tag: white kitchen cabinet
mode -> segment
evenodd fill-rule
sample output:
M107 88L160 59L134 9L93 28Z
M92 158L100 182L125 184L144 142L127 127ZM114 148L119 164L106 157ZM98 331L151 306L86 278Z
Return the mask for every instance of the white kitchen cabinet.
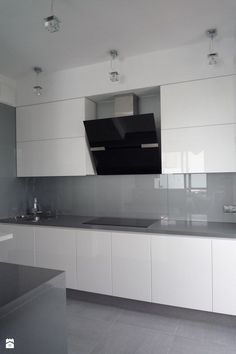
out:
M77 289L76 268L76 231L72 230L57 228L35 227L35 248L36 266L44 268L48 268L62 270L66 271L66 284L67 288Z
M2 232L13 233L13 238L9 240L3 241L0 246L0 261L5 262L18 264L22 265L35 266L34 237L34 231L33 227L29 227L12 225L0 224L0 229Z
M211 249L211 240L202 238L170 236L166 235L153 235L151 240L152 260L152 302L157 303L201 310L212 311L212 272Z
M112 233L112 267L113 289L113 295L115 296L151 302L151 267L150 244L150 235L146 234L120 232L122 233Z
M112 285L111 262L111 233L106 231L90 230L77 230L77 271L78 289L80 290L103 294L112 295Z
M86 143L85 138L81 137L82 138L72 138L49 140L34 141L18 143L17 146L17 173L18 177L37 176L67 176L86 175Z
M232 123L236 123L236 75L232 75L230 76L220 77L166 85L161 87L161 121L162 129L168 129L188 127L199 126L223 124Z
M30 106L18 107L16 110L17 136L17 141L20 142L36 140L42 140L66 138L71 138L85 136L83 121L89 119L95 119L96 114L95 111L95 103L85 98L79 98L77 99L66 100L39 104Z
M220 125L200 127L173 129L162 130L162 172L167 174L170 173L204 173L227 172L236 172L236 124L227 124L225 125Z
M222 313L232 315L236 315L236 239L215 239L212 241L213 261L213 311L218 313Z
M95 113L96 107L95 103L86 98L66 100L21 107L17 107L16 113L17 131L17 177L44 176L81 176L94 174L94 170L89 150L84 128L83 121L95 118Z

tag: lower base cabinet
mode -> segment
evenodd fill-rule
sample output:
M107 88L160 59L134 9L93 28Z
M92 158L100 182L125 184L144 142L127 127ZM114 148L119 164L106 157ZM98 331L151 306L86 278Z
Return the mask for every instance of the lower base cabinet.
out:
M152 254L152 302L162 304L208 311L212 311L212 270L211 247L211 240L206 238L182 237L163 235L152 236L151 244Z
M108 295L112 295L112 282L111 259L111 232L92 230L77 230L77 278L78 290L104 294Z
M76 231L72 230L57 228L35 227L35 248L36 266L44 268L48 268L62 270L66 271L66 288L77 289L76 268Z
M13 234L13 238L0 243L0 262L5 262L63 270L66 272L66 283L68 288L150 302L227 314L236 316L236 239L224 239L170 235L154 235L138 233L114 232L99 230L67 229L56 227L25 226L21 225L0 224L0 231Z
M13 263L22 265L31 266L35 266L34 247L34 230L32 227L28 227L11 225L1 224L0 229L3 232L12 233L14 238L1 242L0 247L0 261L3 262Z
M222 313L232 315L236 315L236 239L232 239L228 240L219 239L219 240L212 240L213 264L213 311L218 313Z
M150 235L137 233L127 233L124 232L120 233L112 233L112 269L113 291L114 296L151 302L151 266L150 243Z

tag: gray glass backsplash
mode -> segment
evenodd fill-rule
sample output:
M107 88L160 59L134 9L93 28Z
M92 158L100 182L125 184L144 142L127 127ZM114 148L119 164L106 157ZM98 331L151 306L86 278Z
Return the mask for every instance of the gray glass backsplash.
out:
M37 196L43 208L52 209L61 214L66 214L100 216L134 217L141 218L156 218L162 216L166 216L170 218L190 220L225 221L236 222L236 215L223 214L223 204L236 204L236 173L228 173L226 174L193 174L161 175L109 176L66 177L48 178L34 178L28 179L28 185L30 186L31 194L30 204L34 195Z
M16 158L15 141L16 129L15 108L9 106L4 104L0 104L0 218L8 217L16 214L25 209L27 202L27 185L25 180L21 180L16 178Z
M42 208L55 210L59 213L66 214L100 216L116 216L144 218L156 218L160 216L168 216L169 218L182 219L217 221L229 221L236 222L236 215L223 214L223 204L236 204L236 173L217 174L167 175L107 176L67 177L43 178L16 178L15 125L15 109L0 103L0 218L12 216L25 212L27 208L32 208L33 197L37 195ZM150 97L142 98L142 111L146 111L150 104ZM104 105L100 113L104 112Z

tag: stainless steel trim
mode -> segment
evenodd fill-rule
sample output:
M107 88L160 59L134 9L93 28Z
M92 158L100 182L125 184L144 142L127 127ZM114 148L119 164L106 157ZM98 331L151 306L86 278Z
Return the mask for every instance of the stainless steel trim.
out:
M91 146L90 151L94 152L92 151L105 151L105 147L103 146L99 147L92 147Z
M148 144L141 144L141 148L152 148L159 147L159 144L157 143L148 143L150 144L146 143Z

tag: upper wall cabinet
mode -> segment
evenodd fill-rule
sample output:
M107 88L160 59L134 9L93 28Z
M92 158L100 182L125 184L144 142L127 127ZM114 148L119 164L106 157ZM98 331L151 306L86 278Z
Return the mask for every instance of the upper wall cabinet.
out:
M17 130L17 141L20 142L36 140L67 138L71 138L85 136L83 121L89 119L95 118L95 104L91 101L85 98L66 100L17 108L16 112Z
M162 130L162 173L201 173L234 172L236 171L236 124L226 124L224 125L217 125L213 126L197 127L178 129L170 129Z
M206 173L229 172L236 172L236 75L221 77L169 85L161 87L161 117L162 139L162 173Z
M83 175L94 174L86 139L83 121L94 118L96 115L95 111L96 109L95 103L85 98L66 100L17 108L16 114L17 128L17 177L38 176L79 176Z
M172 84L161 87L161 119L162 129L167 129L188 127L223 124L236 123L236 75L214 78L182 83Z

